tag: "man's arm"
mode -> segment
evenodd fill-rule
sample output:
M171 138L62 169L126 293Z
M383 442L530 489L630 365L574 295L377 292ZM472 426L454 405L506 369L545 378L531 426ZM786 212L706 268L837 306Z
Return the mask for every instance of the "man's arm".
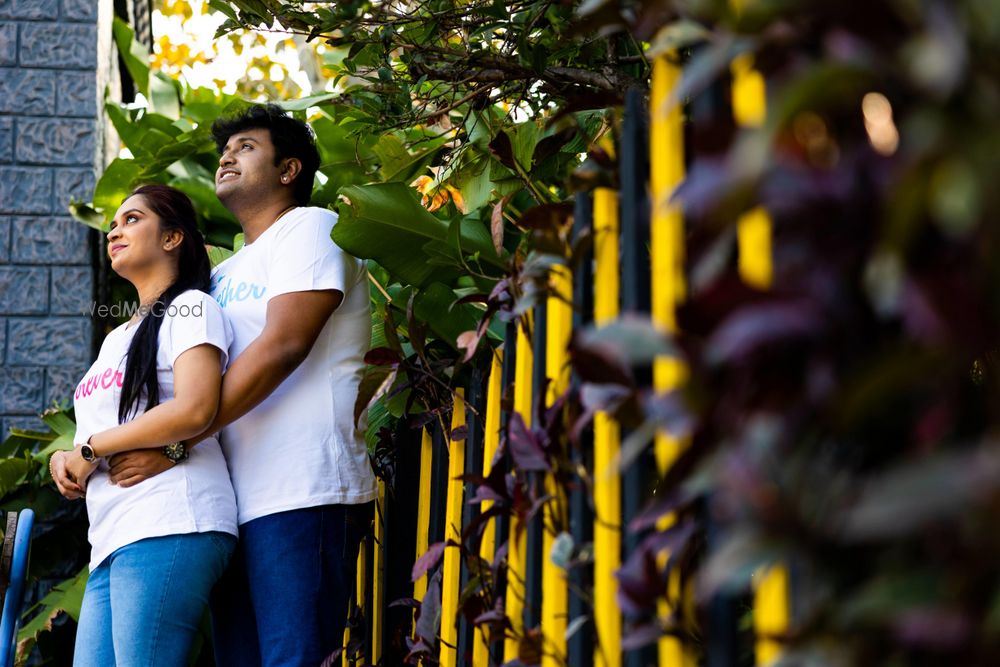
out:
M230 365L222 379L221 397L218 411L210 426L197 436L185 441L189 448L240 418L267 398L306 358L330 316L343 300L343 293L335 289L287 293L274 297L268 302L265 325L261 333ZM124 487L132 486L159 473L173 465L157 450L135 450L116 455L110 461L109 477L111 482Z
M223 378L219 410L210 427L188 443L193 444L229 425L250 411L270 395L306 358L330 316L343 300L343 293L336 290L284 293L271 299L267 306L265 327L261 333L230 365Z

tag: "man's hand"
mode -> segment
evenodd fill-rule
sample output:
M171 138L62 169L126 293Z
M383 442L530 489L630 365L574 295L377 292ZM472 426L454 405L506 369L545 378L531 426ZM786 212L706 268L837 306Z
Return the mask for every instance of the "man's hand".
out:
M83 459L79 446L70 451L65 452L61 458L64 463L65 467L66 476L85 492L87 484L87 480L97 467L96 463L92 463Z
M85 493L85 488L70 478L67 472L66 465L66 452L62 451L57 451L50 457L49 467L51 475L60 493L68 499L73 500L84 497Z
M166 457L160 448L155 449L140 449L116 454L109 459L109 476L110 482L121 487L130 487L155 476L176 465Z

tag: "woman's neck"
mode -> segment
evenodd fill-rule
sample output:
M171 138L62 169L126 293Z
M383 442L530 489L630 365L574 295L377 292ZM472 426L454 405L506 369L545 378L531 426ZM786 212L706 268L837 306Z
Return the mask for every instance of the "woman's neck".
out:
M175 272L169 272L157 271L141 278L130 280L136 289L138 294L139 303L144 309L150 307L163 293L168 288L175 282L177 277Z

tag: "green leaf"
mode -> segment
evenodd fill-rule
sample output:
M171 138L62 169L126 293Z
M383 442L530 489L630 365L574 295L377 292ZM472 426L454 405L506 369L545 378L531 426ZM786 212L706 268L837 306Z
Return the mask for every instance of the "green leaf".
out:
M447 224L426 211L420 204L415 190L399 182L360 186L354 184L343 188L342 195L348 200L339 207L339 222L333 227L332 238L343 249L359 258L374 259L396 278L408 284L422 285L430 281L434 271L426 262L426 258L419 250L428 241L444 241L447 234Z
M439 180L448 183L460 191L467 211L475 211L488 203L492 193L493 187L488 175L489 157L470 144L462 153L458 159L455 167L442 174Z
M161 72L155 72L149 81L150 90L149 95L150 108L157 113L175 120L180 119L180 98L181 94L179 83Z
M46 479L50 478L47 466L49 457L58 450L68 451L72 450L74 446L74 437L75 433L71 432L60 436L55 439L44 448L35 453L33 459L42 466Z
M148 62L148 54L140 43L134 39L134 32L130 26L119 18L115 16L112 28L115 42L122 60L138 91L148 97L150 70Z
M514 158L526 173L530 172L532 164L532 156L541 135L541 131L535 122L530 120L515 126L507 131L512 144Z
M358 257L375 260L395 277L405 283L420 286L428 283L435 271L427 262L428 256L421 251L429 241L447 242L448 225L425 210L420 204L415 190L397 182L360 186L354 185L345 187L341 192L349 202L340 206L340 222L334 227L332 238L345 250ZM478 252L481 261L501 269L505 263L496 254L489 233L483 224L465 218L461 224L460 244L462 252L470 255Z
M46 412L41 415L42 421L59 435L73 435L78 427L65 411L55 409Z
M45 597L26 611L23 616L27 617L34 614L33 618L22 626L17 635L17 658L19 662L26 660L41 633L51 630L53 620L61 613L65 613L75 620L79 618L84 593L89 574L89 568L84 567L77 575L54 586Z
M366 445L369 453L373 453L378 442L378 435L380 430L385 427L392 428L396 420L389 412L385 396L374 401L368 406L367 419L367 427L365 431L365 435Z
M24 479L30 468L29 460L24 458L7 458L5 459L0 459L0 498L5 496L15 489Z
M232 256L234 252L223 247L217 246L206 246L208 254L212 267L216 267L224 261Z
M433 332L454 348L458 350L457 339L461 333L476 328L482 312L470 304L454 305L458 297L452 289L438 281L420 290L414 301L414 313L418 319L428 324Z
M86 204L79 202L71 201L68 207L70 214L78 221L88 226L101 232L106 231L106 221L104 215Z
M283 109L290 112L295 111L304 111L313 106L318 106L324 102L340 97L340 93L331 92L289 100L283 100L278 103Z
M93 199L93 203L96 208L103 211L106 218L109 219L132 190L139 179L141 172L139 165L135 160L124 158L116 158L105 170L96 186Z
M408 183L414 178L419 175L430 162L442 142L438 140L428 142L423 148L412 153L408 150L402 140L395 135L387 134L380 139L373 149L381 164L380 173L384 182L401 181Z
M185 193L192 201L199 216L212 222L217 225L238 229L238 222L219 200L215 193L214 183L203 178L183 177L170 180L170 184Z
M238 17L234 9L229 4L223 0L208 0L208 7L225 15L229 19L235 22L238 22Z

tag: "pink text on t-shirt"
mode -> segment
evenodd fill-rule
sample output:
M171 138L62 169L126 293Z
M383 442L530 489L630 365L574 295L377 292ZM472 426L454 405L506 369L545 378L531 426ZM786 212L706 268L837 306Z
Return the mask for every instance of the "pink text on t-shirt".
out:
M96 373L84 378L78 385L74 394L76 401L83 397L88 397L96 390L107 390L112 388L112 386L122 387L122 374L121 372L109 367L102 372Z

